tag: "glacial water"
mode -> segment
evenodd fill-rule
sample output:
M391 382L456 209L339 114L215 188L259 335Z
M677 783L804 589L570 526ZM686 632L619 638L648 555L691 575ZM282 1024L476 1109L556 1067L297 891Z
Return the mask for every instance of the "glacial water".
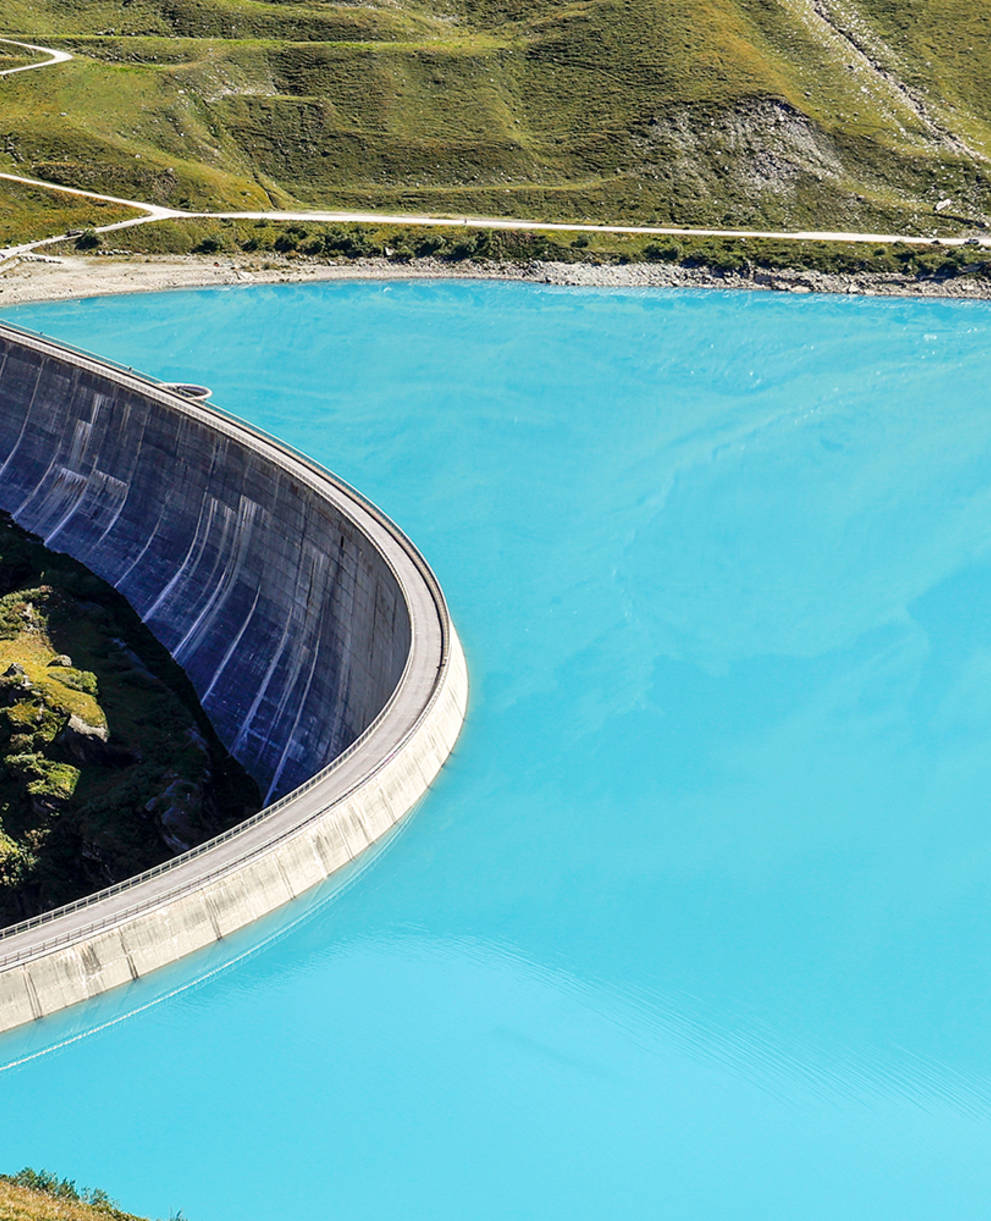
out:
M473 682L470 722L443 779L401 832L350 876L219 947L127 990L0 1040L0 1118L1 1170L43 1166L108 1190L135 1212L201 1221L574 1221L622 1218L680 1221L986 1221L991 1184L991 306L712 293L562 290L513 284L400 283L231 289L10 309L9 318L162 376L207 382L218 401L308 451L372 496L410 533L439 573L467 649Z

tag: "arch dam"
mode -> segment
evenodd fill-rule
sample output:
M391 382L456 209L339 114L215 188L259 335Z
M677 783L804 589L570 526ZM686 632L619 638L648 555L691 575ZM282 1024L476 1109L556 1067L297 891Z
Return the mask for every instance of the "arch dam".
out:
M0 507L53 548L71 555L118 588L187 673L220 738L266 794L266 808L236 828L133 879L0 932L0 1031L27 1023L139 978L243 927L326 879L390 829L420 800L454 746L467 710L468 678L464 656L441 589L417 549L383 513L340 479L276 440L161 383L16 328L0 323Z

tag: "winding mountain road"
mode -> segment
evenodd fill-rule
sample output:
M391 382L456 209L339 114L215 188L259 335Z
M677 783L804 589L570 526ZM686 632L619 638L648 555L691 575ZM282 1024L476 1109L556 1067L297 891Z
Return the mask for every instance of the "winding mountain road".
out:
M102 234L168 219L257 220L299 222L358 223L372 225L411 225L433 227L465 227L470 229L539 232L589 233L694 238L761 239L801 242L840 242L928 246L937 243L950 248L969 244L991 247L991 237L929 237L907 234L886 234L840 231L794 231L552 222L521 218L470 216L453 217L427 214L366 211L297 210L229 211L198 211L177 209L66 186L45 180L0 172L0 180L132 208L139 214L126 220L96 227L95 232ZM47 54L50 59L4 71L0 76L63 63L72 58L67 52L1 38L0 42ZM64 241L69 235L65 233L0 249L0 270L7 261Z
M70 61L73 57L66 52L5 38L0 38L0 43L50 56L48 59L8 69L0 70L0 77L47 67L57 64Z

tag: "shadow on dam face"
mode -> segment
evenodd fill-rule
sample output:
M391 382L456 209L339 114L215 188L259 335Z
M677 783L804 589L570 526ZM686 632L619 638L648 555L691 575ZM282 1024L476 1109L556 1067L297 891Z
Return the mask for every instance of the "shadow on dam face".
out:
M54 549L68 553L115 586L184 668L221 740L271 799L293 789L332 760L367 727L395 689L410 651L410 619L401 590L384 557L357 526L312 488L301 484L246 442L229 436L209 421L164 406L137 388L129 388L0 335L0 506Z
M0 934L0 1030L66 1006L169 962L276 908L353 859L414 805L451 752L468 702L465 661L439 586L420 554L386 517L346 485L279 443L166 387L12 327L0 325L0 506L50 547L70 554L116 587L185 670L222 742L276 804L235 832L108 892Z

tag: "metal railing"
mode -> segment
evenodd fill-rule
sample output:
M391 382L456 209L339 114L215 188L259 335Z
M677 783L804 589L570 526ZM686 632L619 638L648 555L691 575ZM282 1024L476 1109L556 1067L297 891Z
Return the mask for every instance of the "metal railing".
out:
M391 748L371 764L369 771L342 792L330 795L326 805L240 857L150 899L0 958L0 969L26 958L36 957L55 947L127 921L142 910L158 906L233 869L299 832L337 803L348 798L400 752L428 715L440 694L450 657L450 622L446 599L434 572L407 535L368 497L295 447L215 404L194 403L171 390L160 380L97 354L6 321L0 321L0 336L6 331L29 340L32 347L40 342L58 358L63 354L81 356L87 363L137 383L165 397L170 408L209 419L213 415L245 435L248 443L261 441L278 456L291 459L313 478L305 480L318 492L323 481L357 502L401 545L423 579L437 612L442 642L436 672L429 695L414 720ZM0 930L0 942L54 922L79 911L93 907L166 874L184 869L189 863L246 834L298 800L304 794L332 779L335 772L364 746L394 706L404 688L414 657L415 634L411 631L411 643L403 673L385 704L361 734L326 766L289 793L232 828L156 866L78 900ZM409 605L408 590L386 554L380 553Z

